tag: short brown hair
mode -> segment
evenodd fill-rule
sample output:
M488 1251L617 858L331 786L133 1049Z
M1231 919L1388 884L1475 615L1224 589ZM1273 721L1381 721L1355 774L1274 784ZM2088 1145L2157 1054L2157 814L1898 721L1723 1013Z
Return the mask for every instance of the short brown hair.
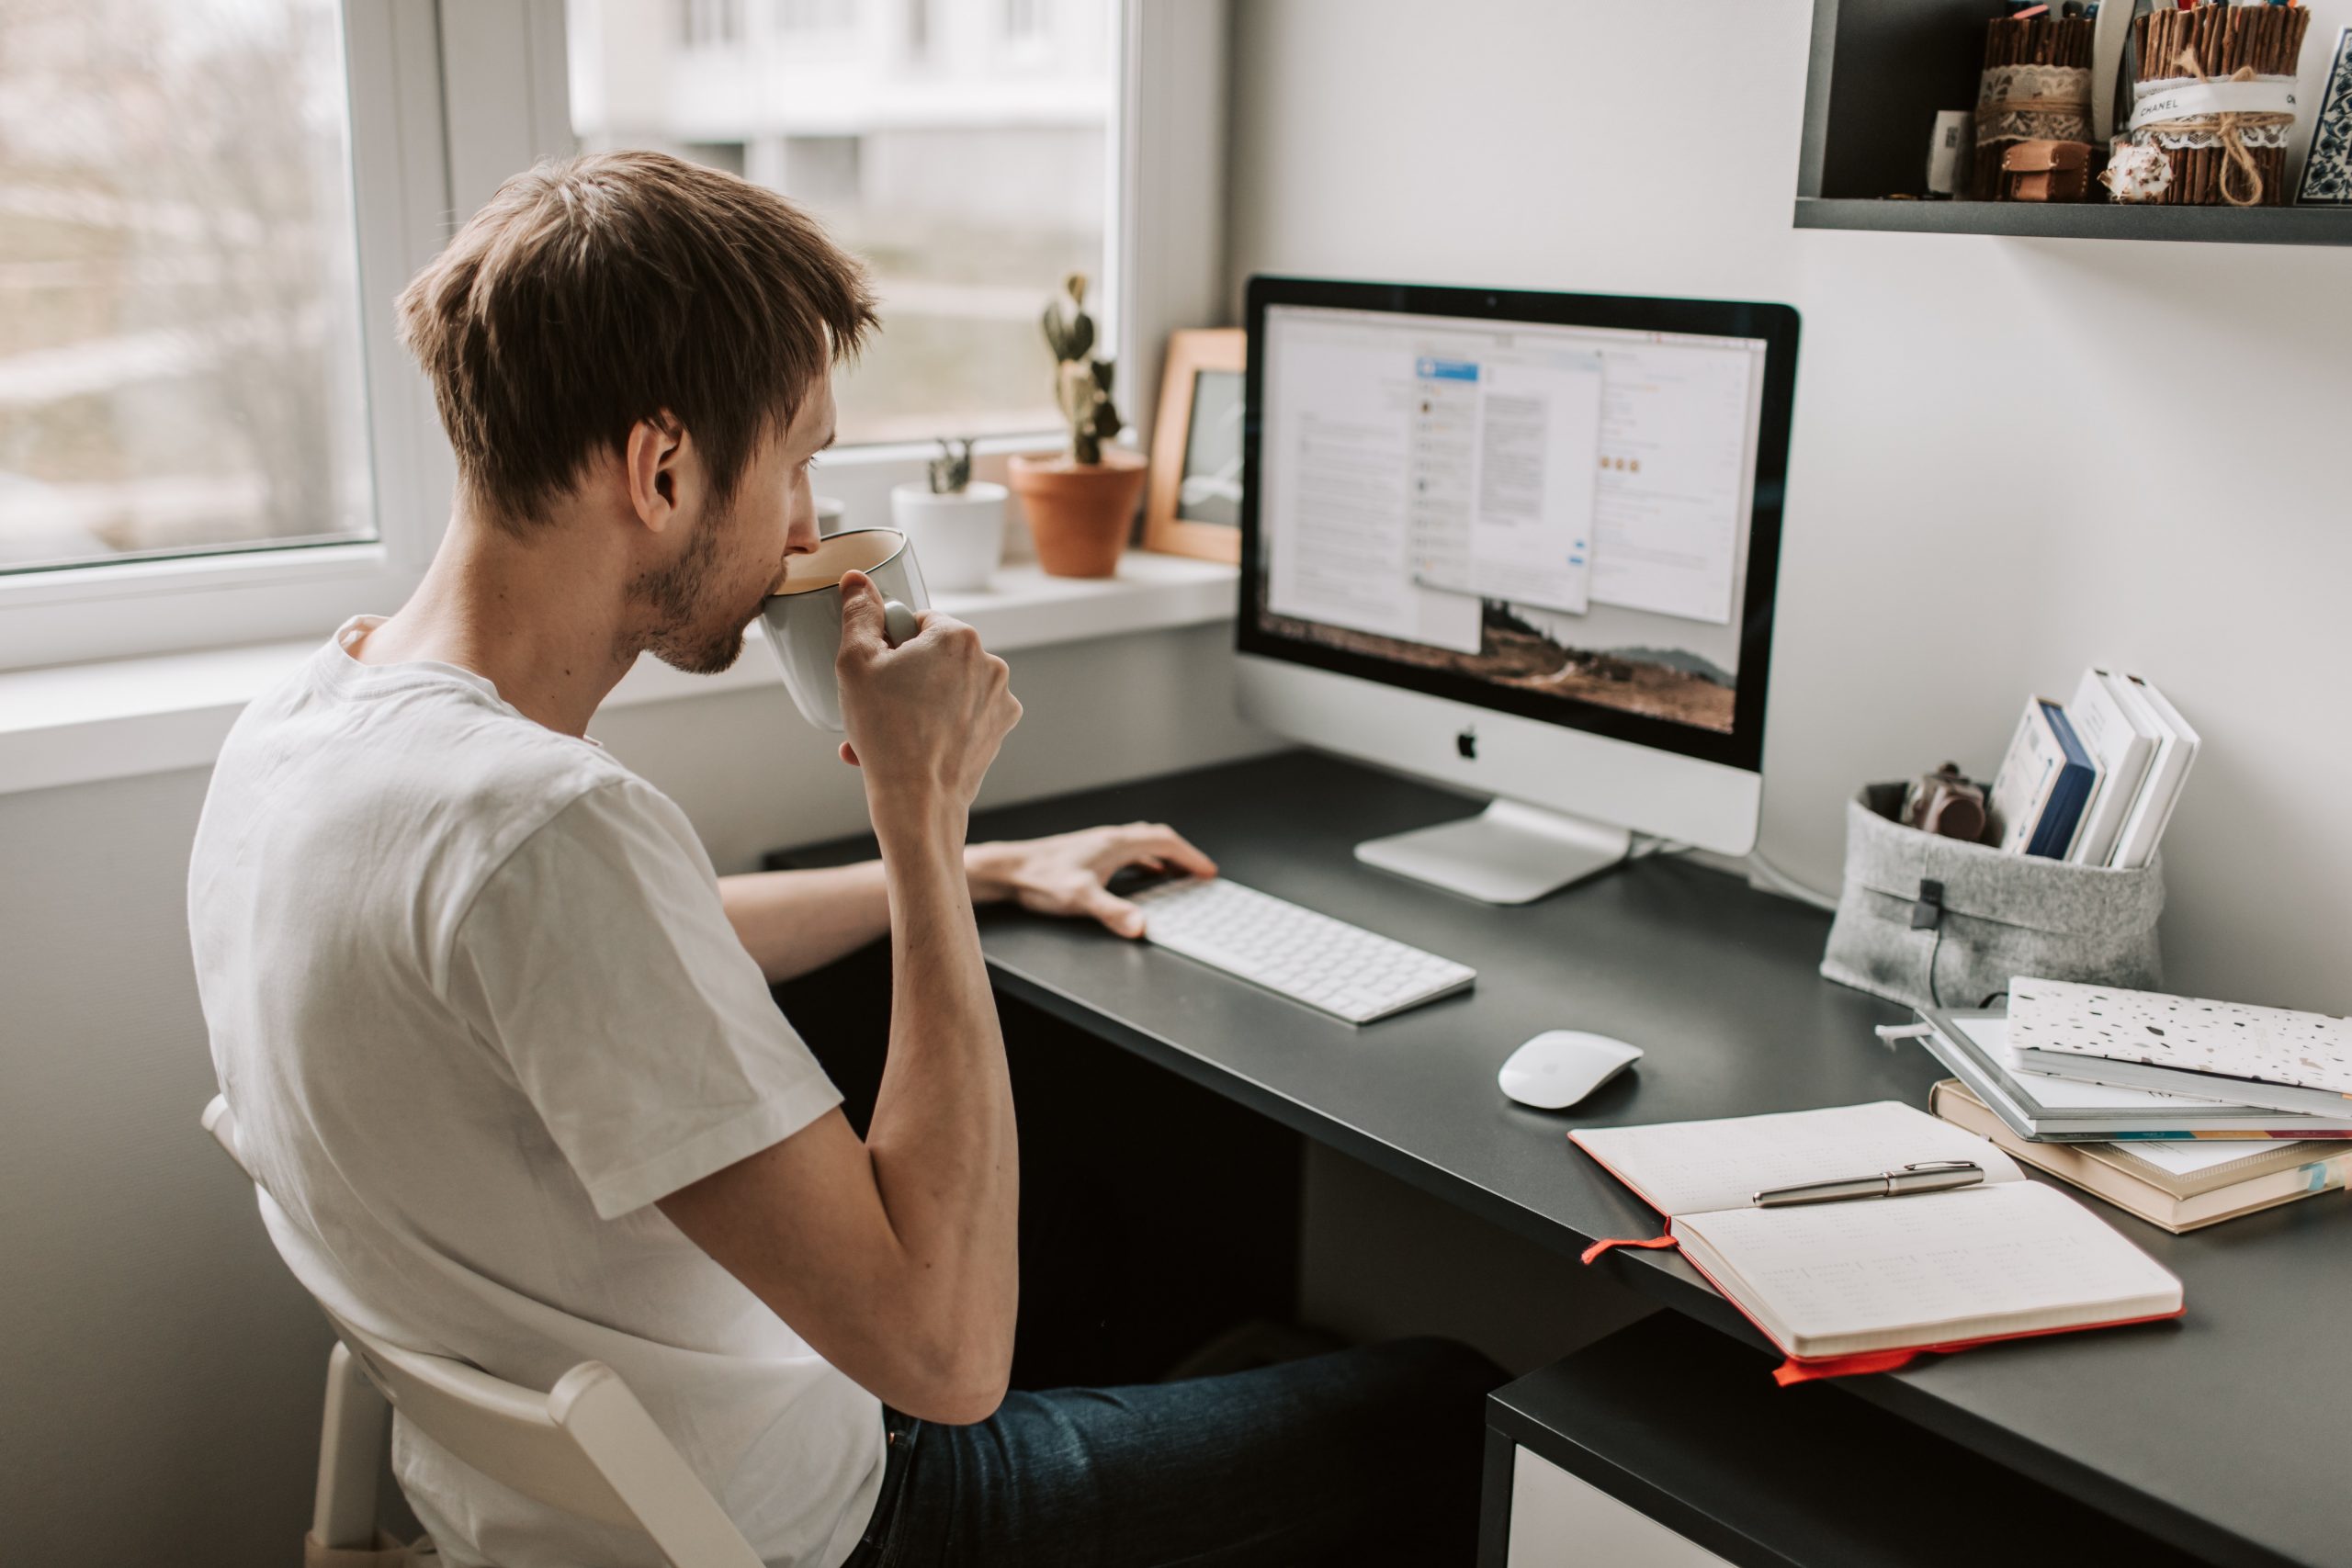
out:
M730 498L760 438L790 421L820 373L855 352L876 318L865 271L805 213L780 196L735 176L653 152L624 151L545 163L508 180L399 297L400 336L429 378L463 481L502 524L514 528L573 483L598 449L621 449L634 423L668 413L694 434L719 505Z

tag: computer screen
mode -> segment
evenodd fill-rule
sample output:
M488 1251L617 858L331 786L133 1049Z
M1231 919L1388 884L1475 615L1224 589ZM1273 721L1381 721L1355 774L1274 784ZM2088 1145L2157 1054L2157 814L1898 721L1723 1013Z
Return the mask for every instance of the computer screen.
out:
M1246 443L1244 648L1752 769L1761 761L1761 706L1794 345L1794 313L1775 306L1253 279Z

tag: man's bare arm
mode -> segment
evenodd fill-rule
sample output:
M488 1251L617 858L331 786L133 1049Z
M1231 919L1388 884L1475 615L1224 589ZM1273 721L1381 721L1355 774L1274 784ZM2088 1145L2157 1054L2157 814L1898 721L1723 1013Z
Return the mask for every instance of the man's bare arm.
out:
M882 863L872 861L845 866L729 875L718 879L723 908L740 940L772 984L798 977L880 939L888 930L888 901Z
M1139 934L1135 907L1105 890L1108 877L1128 864L1167 864L1197 875L1216 875L1215 863L1164 824L1137 822L1034 840L970 845L963 856L968 897L974 905L1012 898L1038 912L1090 917L1125 936ZM878 939L889 929L888 889L882 862L867 862L842 867L738 874L720 878L721 903L741 942L772 984L806 975Z
M838 1112L660 1202L667 1217L846 1374L900 1410L936 1422L976 1422L993 1411L1006 1386L1017 1300L1017 1147L1002 1043L978 936L963 851L969 802L1019 712L1002 661L984 653L971 629L935 615L899 649L883 640L880 596L855 574L845 578L842 685L854 759L865 769L868 804L880 843L894 960L889 1052L868 1137L861 1145Z
M888 1060L868 1138L861 1145L838 1110L779 1144L661 1201L667 1216L852 1379L896 1408L933 1422L983 1420L1001 1400L1017 1305L1017 1154L1002 1046L959 865L919 826L884 840L893 906L908 912L892 929L894 992Z

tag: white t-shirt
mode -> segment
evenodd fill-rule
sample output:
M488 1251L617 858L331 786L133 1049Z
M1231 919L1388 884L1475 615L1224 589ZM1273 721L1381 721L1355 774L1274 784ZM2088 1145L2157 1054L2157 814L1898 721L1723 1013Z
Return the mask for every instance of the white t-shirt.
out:
M277 1246L302 1283L346 1319L397 1344L456 1358L536 1390L592 1358L615 1369L766 1560L832 1568L853 1550L873 1511L885 1456L880 1407L662 1216L654 1201L786 1137L840 1102L839 1093L786 1021L724 916L712 867L680 809L597 747L527 720L475 673L440 663L361 664L345 649L377 621L363 616L241 716L220 753L195 841L189 895L194 960L215 1063ZM397 1422L394 1468L447 1562L518 1568L658 1564L650 1540L537 1505L473 1471Z

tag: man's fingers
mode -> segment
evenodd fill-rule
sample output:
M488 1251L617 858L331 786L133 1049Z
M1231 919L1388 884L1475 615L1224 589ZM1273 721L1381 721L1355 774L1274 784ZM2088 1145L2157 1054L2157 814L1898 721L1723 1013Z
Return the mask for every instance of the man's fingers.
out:
M1141 936L1146 927L1143 912L1131 903L1098 886L1090 890L1084 900L1083 912L1091 916L1114 933L1130 938Z
M1218 874L1216 862L1165 824L1137 823L1123 830L1117 846L1127 862L1152 860L1170 863L1193 875L1211 878Z
M842 576L842 648L844 657L854 649L869 653L886 649L884 600L868 577L859 571L849 571Z

